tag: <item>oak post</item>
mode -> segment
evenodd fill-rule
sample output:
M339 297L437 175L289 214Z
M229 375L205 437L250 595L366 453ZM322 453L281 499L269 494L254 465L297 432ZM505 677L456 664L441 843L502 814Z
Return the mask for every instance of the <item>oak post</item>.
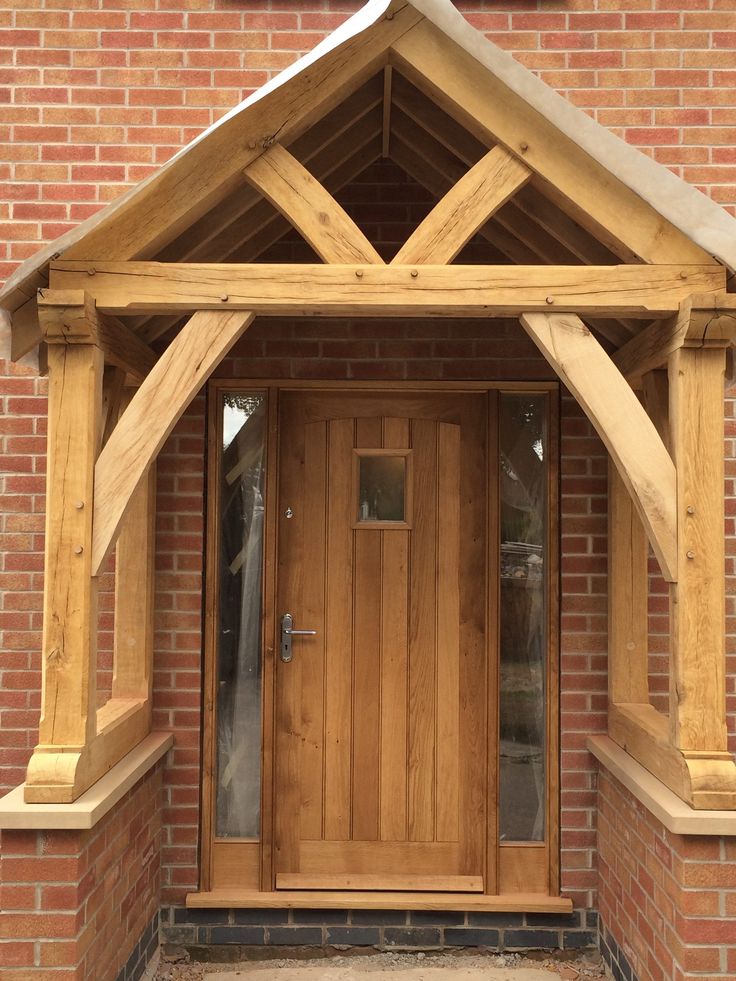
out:
M25 795L26 801L49 800L45 787L66 782L85 746L93 740L96 730L96 666L97 586L91 575L94 466L100 443L103 364L103 352L93 343L68 343L64 337L51 337L47 332L49 376L49 421L44 604L42 654L42 703L39 742L28 768ZM63 746L63 754L53 751Z
M676 462L678 522L677 581L671 592L672 656L670 694L670 723L672 743L683 752L722 752L727 749L725 707L725 603L723 413L724 347L682 347L669 358L670 418L673 454Z

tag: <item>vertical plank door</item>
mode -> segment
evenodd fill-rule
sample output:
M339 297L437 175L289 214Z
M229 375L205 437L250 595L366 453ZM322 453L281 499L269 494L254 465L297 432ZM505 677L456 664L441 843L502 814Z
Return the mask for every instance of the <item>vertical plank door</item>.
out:
M486 399L486 393L341 393L309 390L282 392L280 411L278 617L290 612L295 629L312 629L316 634L292 637L293 660L278 663L276 685L275 847L276 888L483 891L486 790Z

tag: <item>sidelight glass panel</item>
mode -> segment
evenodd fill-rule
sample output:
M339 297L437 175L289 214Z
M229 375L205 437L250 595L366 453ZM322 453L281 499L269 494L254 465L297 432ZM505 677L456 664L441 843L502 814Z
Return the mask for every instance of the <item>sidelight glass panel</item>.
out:
M405 521L406 455L369 454L359 454L359 501L357 518L359 522L380 521Z
M500 399L500 551L500 798L500 832L502 841L542 841L545 833L546 683L546 657L548 634L548 601L546 580L547 544L548 428L547 395L541 394L503 394Z
M222 431L220 493L219 549L220 553L217 672L217 694L216 834L220 837L258 838L260 831L262 631L261 624L264 506L266 409L265 395L249 393L224 393L222 397Z

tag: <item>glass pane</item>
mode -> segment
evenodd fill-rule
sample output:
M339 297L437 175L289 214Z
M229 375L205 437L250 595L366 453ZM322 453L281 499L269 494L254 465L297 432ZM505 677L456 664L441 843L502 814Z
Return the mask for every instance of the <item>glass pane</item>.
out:
M220 571L217 676L217 753L216 834L221 837L259 837L260 824L261 714L261 613L265 461L265 397L259 394L224 393L222 405L223 437L220 494Z
M405 480L406 456L378 455L360 455L359 460L359 498L358 521L405 521Z
M547 535L547 482L548 472L547 395L502 395L500 401L501 580L500 633L500 839L508 841L537 841L545 839L545 768L547 609L545 558Z

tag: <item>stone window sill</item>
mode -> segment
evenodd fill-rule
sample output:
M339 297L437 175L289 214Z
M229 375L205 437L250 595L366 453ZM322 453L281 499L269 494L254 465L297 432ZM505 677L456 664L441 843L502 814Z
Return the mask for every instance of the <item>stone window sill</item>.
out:
M0 830L83 830L92 828L110 811L137 782L151 770L173 745L173 734L166 732L152 732L88 790L73 803L48 804L25 803L23 799L24 785L19 786L0 799Z
M736 836L736 811L720 810L695 810L680 799L608 737L597 735L587 738L587 747L601 765L617 778L670 832L681 835L718 836Z

